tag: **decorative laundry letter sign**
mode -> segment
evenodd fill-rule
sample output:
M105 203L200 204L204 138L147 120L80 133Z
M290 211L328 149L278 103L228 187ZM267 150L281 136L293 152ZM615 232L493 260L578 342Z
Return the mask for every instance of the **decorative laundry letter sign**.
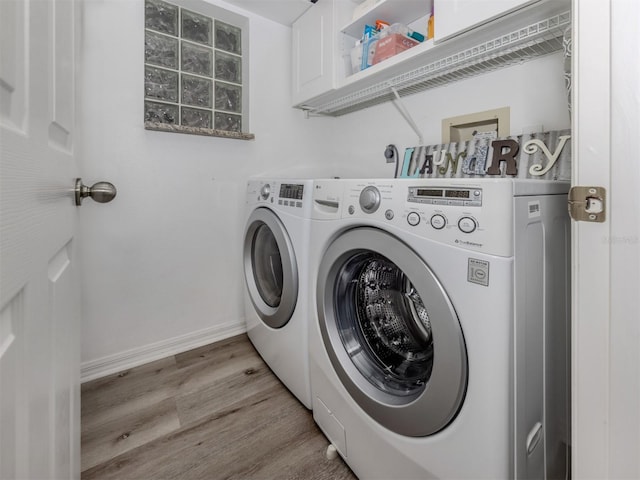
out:
M555 164L567 141L572 136L568 135L558 137L559 143L554 153L552 154L544 143L538 139L533 139L525 143L523 149L524 153L533 154L539 149L542 151L549 161L549 162L545 168L542 164L533 164L529 169L529 174L537 176L541 176L547 173L553 166Z
M418 178L420 174L419 170L417 167L417 162L412 162L413 153L417 149L413 148L406 148L405 152L402 169L400 177L403 178ZM409 175L409 171L411 166L413 166L413 173Z
M489 150L489 146L485 144L475 146L475 150L473 155L465 158L462 165L462 173L469 175L484 175L486 172L486 164Z
M492 146L494 150L493 155L492 162L487 172L488 175L501 175L500 165L503 161L507 164L505 174L513 176L517 175L517 164L516 157L519 151L519 144L514 140L509 139L505 140L497 140L492 142ZM506 152L502 152L504 148L508 149Z
M490 137L483 134L475 135L473 139L445 144L423 145L407 149L401 175L406 178L480 178L488 176L495 176L566 181L571 178L571 131L566 129L556 131L531 133L497 139L494 132Z
M433 172L433 156L431 155L426 155L425 153L425 160L421 169L420 170L420 175L428 174L432 174ZM426 148L425 151L426 153Z
M450 164L451 166L451 177L457 173L459 160L461 157L465 158L467 154L466 150L456 154L455 159L453 157L448 151L446 154L446 161L443 165L438 168L438 172L443 175L446 174Z
M444 163L447 152L446 149L441 149L443 150L438 150L433 152L433 165L436 166L440 166ZM436 157L436 152L437 154L439 151L440 155Z

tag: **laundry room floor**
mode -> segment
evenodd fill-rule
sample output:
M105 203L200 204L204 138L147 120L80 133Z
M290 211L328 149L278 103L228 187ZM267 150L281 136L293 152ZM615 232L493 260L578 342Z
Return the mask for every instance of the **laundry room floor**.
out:
M179 479L183 480L200 479L357 479L340 457L328 461L324 455L328 442L313 421L311 413L283 386L259 356L245 334L86 383L82 385L82 479Z

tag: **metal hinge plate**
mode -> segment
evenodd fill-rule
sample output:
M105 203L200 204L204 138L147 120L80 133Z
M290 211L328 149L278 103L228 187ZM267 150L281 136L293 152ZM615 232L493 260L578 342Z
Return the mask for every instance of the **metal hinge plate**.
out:
M571 218L576 221L596 222L601 223L605 221L606 217L606 191L604 187L588 186L575 186L570 189L568 196L568 208Z

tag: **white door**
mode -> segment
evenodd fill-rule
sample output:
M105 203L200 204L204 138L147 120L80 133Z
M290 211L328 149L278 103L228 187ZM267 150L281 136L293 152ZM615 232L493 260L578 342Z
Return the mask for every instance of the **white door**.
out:
M72 190L78 168L75 155L78 149L78 134L75 128L75 76L79 11L79 2L68 0L0 0L0 357L0 479L31 478L46 479L80 478L79 394L80 304L77 259L77 213Z
M334 46L336 5L334 0L324 0L317 3L298 18L292 25L293 49L293 94L292 101L294 105L300 104L318 95L332 90L335 86L334 57Z
M640 131L640 65L638 61L640 50L640 3L636 0L575 0L573 4L574 26L573 56L574 92L573 102L574 184L606 187L608 195L607 220L603 223L573 222L573 308L572 400L573 479L640 478L640 204L638 188L640 184L640 161L636 150Z

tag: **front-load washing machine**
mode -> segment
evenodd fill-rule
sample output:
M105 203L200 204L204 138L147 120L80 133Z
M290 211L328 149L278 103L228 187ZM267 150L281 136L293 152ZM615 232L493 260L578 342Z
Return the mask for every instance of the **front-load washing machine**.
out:
M307 408L311 408L311 397L308 364L308 254L311 204L313 180L275 179L250 179L247 187L243 258L245 285L245 313L248 337L263 359L282 382Z
M310 244L311 287L314 305L309 333L313 418L359 478L421 479L430 478L460 479L567 478L569 465L569 316L569 224L565 183L506 179L394 179L315 181Z

